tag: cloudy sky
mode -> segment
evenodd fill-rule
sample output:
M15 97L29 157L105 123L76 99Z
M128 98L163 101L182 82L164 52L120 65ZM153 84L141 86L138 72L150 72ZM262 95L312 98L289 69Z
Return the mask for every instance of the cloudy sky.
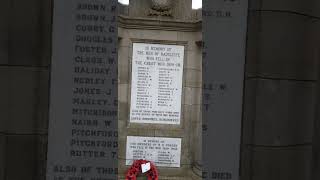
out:
M198 9L202 7L202 0L192 0L192 5L193 9ZM125 4L129 4L129 0L118 0L120 3Z

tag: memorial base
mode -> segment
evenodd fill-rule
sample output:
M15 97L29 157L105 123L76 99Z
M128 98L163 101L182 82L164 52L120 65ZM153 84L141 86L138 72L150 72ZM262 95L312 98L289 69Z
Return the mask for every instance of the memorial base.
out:
M175 177L169 176L171 177L167 176L159 176L159 180L200 180L201 178L196 179L196 177L187 177L189 178L183 177ZM141 176L137 177L137 180L144 180L148 179L144 176ZM125 180L125 176L119 176L118 179L121 180Z
M187 168L179 169L178 167L177 171L180 171L179 174L168 176L168 175L166 176L162 174L161 175L161 171L163 172L164 170L160 168L159 171L159 180L202 180L202 178L191 169L190 169L191 167ZM147 178L147 177L143 175L139 175L137 178L137 180L146 180ZM120 180L125 180L125 176L122 174L120 175L119 173L118 178Z

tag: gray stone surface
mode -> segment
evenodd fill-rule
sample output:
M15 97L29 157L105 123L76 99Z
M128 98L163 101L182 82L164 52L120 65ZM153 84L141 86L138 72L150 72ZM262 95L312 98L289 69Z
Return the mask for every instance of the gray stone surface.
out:
M258 10L271 11L269 10L277 11L281 11L284 13L298 13L307 15L312 16L320 16L319 9L320 9L320 5L319 1L315 0L302 1L300 0L284 0L280 1L276 0L250 0L249 3L250 10Z
M190 69L197 70L201 72L202 72L202 62L201 60L197 60L197 56L202 53L201 49L199 48L197 49L192 50L194 51L188 51L188 57L186 62L184 66L185 68Z
M45 141L40 140L46 137L31 135L11 135L7 136L6 157L6 180L16 180L20 179L29 180L44 180L44 171L45 165L44 161L46 157L45 152L46 145Z
M307 38L313 23L313 19L307 17L284 13L274 12L263 12L259 13L250 13L250 16L257 16L249 18L250 26L249 24L248 46L247 67L247 75L252 76L263 76L275 78L306 80L316 80L316 58L312 52L310 55L310 49L314 51L314 43L310 43L310 39Z
M129 55L122 55L119 59L119 64L123 65L120 70L120 80L125 84L120 84L119 89L119 100L122 102L119 107L120 113L120 120L119 124L120 132L120 151L121 155L120 158L125 158L125 140L121 136L133 135L146 136L169 137L182 137L182 141L183 147L181 159L181 168L177 169L163 168L159 168L160 174L166 174L168 177L161 177L161 179L180 179L185 179L187 178L186 174L191 170L191 166L194 154L190 154L194 152L191 146L190 147L192 130L189 128L195 124L191 124L192 120L197 121L189 116L189 112L196 112L196 108L200 109L200 106L190 106L189 110L187 113L183 107L182 112L182 116L181 125L175 126L158 125L136 124L132 124L128 123L128 113L129 107L126 103L130 102L130 87L132 86L126 84L127 80L130 82L131 76L130 70L131 66L130 61L127 67L126 65L130 56L132 49L129 47ZM173 32L165 32L157 33L152 31L148 32L148 31L139 32L136 30L127 30L128 32L124 34L123 42L132 43L126 40L128 38L156 39L161 40L177 40L177 34ZM195 86L202 87L199 85L201 78L201 72L197 69L192 69L198 62L192 62L196 56L196 52L190 56L188 55L194 52L190 50L187 54L190 69L184 69L185 74L190 78L184 77L184 86ZM189 90L188 96L198 95L200 98L200 91L195 91ZM125 162L119 161L120 165L120 172L118 173L125 172L126 167L120 164ZM190 99L190 103L201 103L196 101L196 99ZM192 113L192 117L196 117L196 115ZM129 70L129 77L126 77ZM127 45L123 44L123 48Z
M199 105L201 100L201 94L202 90L201 88L197 88L185 87L184 90L184 103L182 104L187 105Z
M2 133L6 131L6 124L9 120L10 115L9 111L10 107L9 104L10 100L9 95L10 88L0 88L0 95L1 99L0 104L0 112L1 116L0 121L0 134L2 131ZM1 84L8 86L11 83L9 78L8 77L10 70L9 72L9 68L2 67L1 69L0 67L0 80Z
M129 87L129 85L127 84L119 84L118 87L118 99L120 103L127 103L131 100L128 99L129 94L128 94L130 90Z
M312 148L313 153L312 170L312 179L319 179L320 177L320 102L320 84L317 84L317 93L316 100L317 98L316 112L314 122L314 126L313 131L314 129Z
M260 31L261 17L261 13L259 12L253 11L249 11L248 14L248 20L246 48L246 62L245 67L246 71L245 72L246 76L252 76L256 75L258 70L257 66L259 65L257 62L259 57L260 47L259 48L260 38Z
M0 91L0 112L1 116L0 123L0 179L7 180L23 179L28 180L41 180L45 178L46 140L45 136L31 135L34 134L45 134L47 129L48 91L49 78L47 69L39 66L46 66L50 63L51 19L51 0L40 1L38 0L27 1L15 0L6 0L1 2L0 13L0 81L3 86Z
M152 17L150 18L170 19L177 19L187 21L192 21L197 20L198 16L193 13L190 13L192 11L192 7L191 0L175 0L173 1L172 12L172 16L170 17L164 16L166 17L160 16L151 16ZM135 17L150 17L150 16L148 16L148 11L151 7L151 1L147 0L132 0L130 1L129 12L129 16Z
M262 2L260 8L260 9L265 10L278 10L285 11L294 12L311 15L315 16L319 16L320 14L320 13L315 10L318 8L319 8L317 1L318 0L309 0L308 2L299 0L284 0L280 1L274 0L262 0Z
M4 180L5 178L5 171L6 167L5 169L6 153L6 136L4 134L0 133L0 179Z
M315 63L314 65L316 66L316 72L317 76L319 72L319 68L320 62L319 64L320 51L319 47L320 35L318 32L320 31L320 19L317 20L314 20L310 26L306 40L307 41L309 45L306 52L307 52L307 59L311 59L316 62ZM318 77L315 79L317 80L320 78Z
M248 3L248 9L251 10L256 10L260 9L261 5L263 0L249 0Z
M33 0L29 1L17 0L10 0L10 11L9 36L8 34L9 40L8 45L10 61L9 62L10 64L19 65L36 65L45 66L49 64L50 51L51 27L51 0Z
M249 124L244 125L244 130L247 134L250 126L254 128L253 133L247 136L245 143L250 144L255 144L268 146L282 146L299 144L310 143L312 142L313 128L313 123L315 112L315 84L311 82L298 82L283 80L266 80L259 79L255 80L246 80L246 93L251 93L256 95L246 95L245 122Z
M254 128L256 116L256 83L255 81L251 82L247 79L244 84L243 110L242 127L242 146L245 146L246 144L250 144L254 142ZM241 158L245 160L242 161L247 161L247 158ZM245 167L240 167L243 168Z
M313 147L313 163L312 161L313 169L313 174L312 179L320 179L320 117L320 85L318 82L317 84L317 95L316 97L317 101L316 110L316 114L314 122L314 128ZM314 30L315 32L319 32L320 30L320 25L319 20L316 25L315 23ZM320 38L320 37L319 33L313 33L317 36L314 38L318 43ZM320 79L320 75L318 70L318 79ZM320 53L318 49L318 51L318 56Z
M0 11L0 64L7 64L8 62L8 48L9 36L8 38L9 32L9 24L10 0L4 0L1 2Z
M129 82L129 74L128 69L130 68L129 63L129 47L127 46L120 46L118 49L118 63L119 61L118 68L118 75L119 79L118 84L128 84ZM122 39L120 42L122 43Z
M173 41L177 41L178 39L178 33L174 31L163 31L155 30L137 29L127 29L127 38L133 38L131 39L132 41L134 37L135 40L148 40L146 39L153 40L162 40ZM131 44L130 47L132 47Z
M200 112L201 108L201 105L199 104L194 104L192 105L184 105L181 107L185 110L183 110L185 113L186 118L188 118L189 123L193 125L191 126L194 127L196 126L192 126L199 123L199 118L201 118L201 113L200 115L201 111Z
M251 177L253 167L252 166L252 148L243 144L241 146L240 166L239 174L240 180L249 180L253 179Z
M311 14L317 17L320 17L320 11L319 13L320 7L320 2L316 0L314 0L312 3L312 13Z
M201 79L202 75L202 71L195 69L184 69L184 83L185 87L197 88L201 88L202 87L202 83ZM193 61L196 61L196 59L193 59Z
M168 18L158 17L166 21L156 21L141 19L133 19L127 23L132 23L130 27L125 24L126 22L119 27L118 33L121 38L119 42L119 102L120 100L119 109L119 154L120 158L119 163L119 168L120 179L123 179L122 175L128 167L124 166L126 140L126 136L145 136L168 137L178 137L182 138L182 145L181 168L159 168L160 174L165 176L160 177L160 179L186 179L191 176L186 175L192 172L192 165L195 159L195 151L194 143L196 122L199 122L200 118L201 76L201 48L195 44L201 40L202 35L200 31L180 31L178 26L182 27L184 25L175 22L175 20L184 20L189 17L179 17L176 14L172 19ZM186 45L185 51L184 70L183 83L182 100L181 121L180 125L144 124L129 123L129 119L131 79L131 70L132 44L133 42L173 44L181 44ZM145 1L131 1L129 8L129 18L136 17L148 17L143 13L146 13L148 5ZM170 25L170 30L163 29L166 25ZM181 7L190 5L187 3L182 3ZM174 2L178 4L181 4L179 0ZM186 13L180 11L176 13ZM132 24L137 23L136 26Z
M4 126L1 126L6 128L5 131L11 133L42 133L47 131L48 96L48 82L49 80L48 71L44 69L39 69L31 67L0 67L1 83L5 84L7 88L3 89L4 93L1 94L1 99L5 100L0 104L5 108L1 109L1 114L4 114L4 119L0 121Z
M118 119L122 122L119 122L118 127L123 127L119 125L123 124L125 127L127 124L128 119L129 115L128 117L129 113L129 109L128 104L127 102L120 102L118 107L119 111Z
M318 79L319 55L319 20L311 16L319 16L319 1L313 0L309 1L289 0L280 1L272 0L250 1L250 6L247 48L246 75L247 79L245 85L243 121L241 175L241 179L261 180L268 179L276 180L285 179L311 179L311 164L312 160L311 145L313 140L313 131L316 108L316 80Z
M8 141L6 149L6 165L5 163L6 169L6 179L19 179L32 180L35 178L36 168L36 144L35 137L31 136L17 135L19 136L8 136ZM17 169L19 169L19 173L17 173Z
M251 180L282 180L286 179L295 180L306 180L310 179L312 155L310 146L304 146L300 147L276 148L267 148L259 147L253 148L252 153L252 165Z

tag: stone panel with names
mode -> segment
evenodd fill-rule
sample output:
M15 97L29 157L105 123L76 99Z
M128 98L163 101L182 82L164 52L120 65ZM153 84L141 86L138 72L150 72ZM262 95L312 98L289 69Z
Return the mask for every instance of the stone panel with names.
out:
M145 159L154 162L156 166L163 167L180 167L181 147L181 138L174 138L152 137L129 136L128 136L127 135L126 156L126 165L131 165L133 162L133 160L140 159Z
M132 66L131 100L130 117L130 122L137 123L173 124L180 124L181 108L182 80L184 55L184 46L176 45L153 44L137 43L133 43Z
M117 1L111 0L70 0L66 1L62 0L54 0L52 62L51 75L50 108L47 165L47 180L95 180L100 179L109 180L113 180L117 179L117 151L118 143L117 120L117 30L116 24L117 10Z
M208 180L215 179L239 180L239 174L242 115L244 70L245 64L246 32L247 26L248 0L203 0L202 16L203 38L204 42L203 47L203 85L202 112L203 132L202 136L203 152L202 156L203 166L203 179Z

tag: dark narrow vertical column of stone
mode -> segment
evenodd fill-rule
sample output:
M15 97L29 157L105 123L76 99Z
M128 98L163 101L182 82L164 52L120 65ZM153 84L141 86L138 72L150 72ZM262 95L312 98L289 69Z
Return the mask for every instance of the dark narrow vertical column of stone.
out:
M252 160L253 153L252 142L254 142L255 131L254 131L256 111L256 83L249 83L247 78L251 73L255 73L257 70L257 66L255 62L259 53L259 48L258 46L261 22L260 20L261 16L260 12L255 11L261 6L261 0L249 0L248 13L247 33L246 46L245 75L243 104L242 125L241 153L240 172L240 180L251 180L251 171L253 164Z
M312 9L313 3L300 1L265 1L251 1L250 16L248 21L254 24L249 24L248 39L248 47L246 77L246 96L244 122L248 124L245 128L243 133L248 135L243 136L243 155L242 162L247 161L246 157L251 157L250 163L245 166L243 164L243 172L248 176L242 178L253 180L264 180L271 179L275 180L286 179L310 179L311 175L312 147L311 143L312 141L313 123L315 111L315 95L316 65L317 58L315 54L317 46L313 38L314 34L315 15Z
M8 77L7 79L8 72L6 67L8 63L8 33L9 10L10 2L9 0L5 0L1 2L0 11L0 81L1 85L0 92L0 127L0 180L5 179L5 170L6 148L6 134L5 136L6 128L5 124L7 120L8 122L9 117L8 110L8 105L9 101L8 94L9 90L8 85Z
M18 65L22 66L36 66L40 64L41 60L39 57L40 54L39 51L41 47L40 38L40 31L41 23L39 22L40 16L40 4L41 4L39 0L24 1L18 0L10 0L11 9L10 7L9 35L10 40L9 47L10 64Z
M6 138L4 134L2 133L0 133L0 178L1 180L5 180L5 164L6 154L5 156L6 150L5 152L6 148Z
M316 99L316 103L314 123L313 148L312 176L311 180L318 179L320 179L320 44L319 46L320 38L320 34L319 36L320 28L320 2L318 1L314 1L313 11L315 14L317 18L314 22L312 38L313 38L316 46L315 57L316 62L317 60L317 75L318 73L317 82L317 87L316 91L317 91Z
M9 14L10 0L3 0L1 4L0 11L0 64L3 65L7 64L8 62L8 36L9 30L8 32L9 26L8 28L9 22Z
M314 113L316 113L314 121L314 129L313 142L313 146L312 171L312 178L310 179L319 179L320 177L320 109L320 84L319 80L320 78L320 74L318 70L318 74L317 87L317 95L316 100L317 98L316 112ZM318 64L318 67L320 70L319 66Z
M48 100L48 64L50 60L51 14L51 0L33 0L29 1L13 0L5 0L0 9L0 24L0 83L6 88L1 88L0 93L1 105L0 136L0 146L6 144L5 150L0 150L0 177L4 174L4 179L15 179L36 180L45 178L43 172L46 149L40 148L46 145Z

